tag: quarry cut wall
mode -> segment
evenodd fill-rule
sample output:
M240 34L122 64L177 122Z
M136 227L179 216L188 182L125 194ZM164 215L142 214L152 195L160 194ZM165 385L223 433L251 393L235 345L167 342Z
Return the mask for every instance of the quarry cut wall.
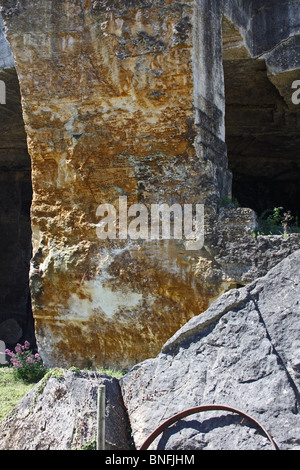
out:
M241 53L251 60L259 55L266 61L271 80L285 100L292 116L297 116L298 110L291 102L290 83L299 72L299 56L295 52L299 38L299 2L264 2L269 5L258 9L255 1L247 2L187 1L157 0L72 0L0 0L1 10L20 85L23 115L30 157L33 196L31 208L32 252L30 272L30 287L37 342L47 365L96 365L128 367L157 353L168 338L192 317L204 311L215 298L233 286L250 282L299 247L299 235L252 238L257 216L250 208L222 207L231 195L232 176L228 168L225 138L225 99L223 61L224 13L228 24L234 24L233 33L228 28L226 53L235 61ZM145 207L149 216L154 205L204 205L204 241L194 250L187 249L186 239L143 240L116 230L116 238L99 239L99 206L105 203L116 208L116 223L126 229L132 221L132 234L137 232L134 220ZM283 22L279 33L271 37L269 30L274 31L271 19L274 15ZM125 219L125 204L134 211ZM234 41L237 28L240 38Z

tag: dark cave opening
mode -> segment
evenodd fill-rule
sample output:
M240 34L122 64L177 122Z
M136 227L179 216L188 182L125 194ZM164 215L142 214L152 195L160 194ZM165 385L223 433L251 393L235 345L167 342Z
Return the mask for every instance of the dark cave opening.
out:
M20 92L18 79L15 68L0 71L0 79L6 84L6 103L0 106L0 126L1 132L0 155L0 220L1 224L0 239L1 254L0 271L0 340L4 341L7 348L13 349L18 342L23 344L26 340L30 342L32 349L36 348L29 282L30 261L32 252L30 211L32 198L31 169L31 163L27 148L27 142L22 113Z
M282 97L277 89L268 77L266 65L264 60L253 59L247 55L247 51L240 44L241 37L233 25L226 22L223 35L224 53L223 60L226 108L225 118L228 165L233 175L232 194L240 206L252 208L259 216L269 209L269 214L275 208L283 207L283 212L291 211L293 218L293 224L297 224L300 214L299 202L300 198L300 142L299 111ZM291 88L292 83L287 83L287 87Z

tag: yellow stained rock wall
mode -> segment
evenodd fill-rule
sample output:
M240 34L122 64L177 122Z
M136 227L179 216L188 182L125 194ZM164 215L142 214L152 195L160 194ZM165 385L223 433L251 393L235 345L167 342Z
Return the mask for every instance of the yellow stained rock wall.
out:
M203 105L203 114L220 128L224 116L216 104L203 100L203 84L199 76L204 48L204 24L199 23L199 10L192 1L179 2L170 0L144 1L35 1L23 0L16 4L8 0L1 3L5 5L4 18L8 27L8 37L14 56L21 87L23 111L32 166L33 200L31 214L33 237L33 253L30 276L33 309L38 343L45 361L50 365L71 365L84 366L92 364L127 367L157 353L164 342L191 317L203 311L224 288L222 282L205 283L203 275L199 277L199 255L185 250L183 241L99 240L96 233L98 205L108 203L118 206L119 196L127 196L129 205L139 202L149 207L151 203L182 204L208 203L219 195L217 164L213 162L212 150L203 158L213 136L221 147L218 155L225 156L221 130L214 135L208 124L200 131L201 119L195 107ZM203 139L210 142L203 147Z

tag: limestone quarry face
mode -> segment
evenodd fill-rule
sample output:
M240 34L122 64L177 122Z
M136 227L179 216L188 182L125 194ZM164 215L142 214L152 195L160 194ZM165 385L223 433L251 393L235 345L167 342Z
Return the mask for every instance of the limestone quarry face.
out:
M237 2L228 2L225 12L220 2L213 2L209 9L206 1L137 0L133 1L97 0L54 1L40 0L1 0L1 10L20 85L23 115L31 164L33 198L31 208L32 254L30 272L30 287L36 336L43 358L48 365L68 365L85 366L89 363L127 367L157 354L164 342L192 317L204 311L214 299L234 285L251 281L299 246L299 236L269 241L264 238L253 239L252 232L256 225L255 213L250 209L221 207L220 201L231 195L232 176L228 168L225 138L225 96L223 62L222 18L224 13L237 26L227 29L227 57L252 59L268 50L268 63L274 63L269 45L257 43L255 52L250 49L252 29L246 31L247 7L240 7L240 18L235 18ZM186 250L185 240L144 240L128 238L100 240L96 233L100 221L97 210L103 203L119 207L120 198L127 198L128 207L141 203L149 210L152 204L205 205L205 242L198 250ZM291 67L297 71L298 64L287 65L279 70L273 65L274 79ZM296 35L295 23L286 34Z
M110 242L99 240L96 231L98 206L103 203L117 204L120 196L128 196L128 204L139 203L203 202L198 197L199 178L207 177L200 173L198 157L193 146L193 5L188 3L153 3L152 7L137 4L128 8L112 2L43 2L4 7L12 29L11 45L15 53L24 104L24 117L32 163L32 182L34 190L31 217L33 237L33 256L31 268L31 289L37 335L47 363L82 361L94 358L101 363L134 363L141 358L153 354L160 343L172 333L174 327L184 323L199 310L206 307L211 294L204 289L204 295L188 280L190 268L184 247L171 243ZM37 18L32 25L31 17Z

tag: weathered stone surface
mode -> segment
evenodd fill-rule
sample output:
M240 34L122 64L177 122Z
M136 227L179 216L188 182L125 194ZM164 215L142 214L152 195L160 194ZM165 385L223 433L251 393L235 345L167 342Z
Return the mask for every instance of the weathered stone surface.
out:
M298 2L292 0L286 2L272 1L266 2L229 0L224 3L223 38L223 54L226 112L225 125L229 167L233 174L233 193L241 205L252 208L260 214L265 210L281 206L293 212L294 217L299 216L299 187L298 182L300 173L299 160L299 106L292 102L293 91L292 84L300 77L299 64L300 19Z
M131 448L129 425L123 403L118 380L103 374L82 371L78 372L70 371L61 372L54 370L45 384L41 381L24 397L16 409L0 423L0 450L76 450L95 441L97 433L97 389L99 385L105 385L106 389L106 450L127 450Z
M219 281L225 282L230 287L230 281L236 281L234 283L244 285L264 275L273 267L283 259L299 249L300 245L300 234L294 233L286 236L278 235L265 236L261 235L255 237L252 230L255 225L253 210L239 208L221 208L211 243L207 245L200 255L198 259L197 269L204 269L203 260L209 261L215 273L218 273ZM216 277L214 283L218 283Z
M280 449L300 449L299 391L300 387L299 362L300 275L299 271L300 253L299 249L277 265L264 276L243 288L230 290L214 302L206 312L192 319L163 346L162 351L156 358L148 360L134 367L121 381L123 396L130 417L135 444L138 449L156 427L170 417L188 408L213 403L231 406L247 413L260 422L271 435ZM152 448L169 449L271 449L269 441L252 426L223 412L216 414L211 412L192 416L166 431L153 443Z
M5 35L5 30L2 17L0 15L0 70L5 69L13 68L14 66L14 62L10 47Z
M254 213L247 209L232 211L227 223L227 212L218 211L220 200L231 194L231 175L227 165L225 138L225 95L222 53L222 21L223 13L237 25L238 32L234 30L235 43L240 41L240 36L247 28L247 36L237 55L247 58L267 49L257 41L255 52L249 46L255 31L252 18L256 3L232 2L224 11L222 2L194 1L178 2L174 0L96 1L1 0L2 12L21 87L23 113L32 168L33 200L31 211L33 242L30 283L37 338L42 355L47 365L84 366L92 360L96 364L127 367L156 354L167 339L192 317L205 310L213 300L234 284L250 282L295 248L297 239L276 241L265 256L260 250L273 241L253 241L251 232L255 227ZM201 251L188 252L182 241L98 240L96 230L99 219L96 215L98 204L109 203L117 207L120 195L128 197L128 206L134 203L153 204L205 204L205 245ZM241 261L237 261L237 249L242 246L250 248ZM295 26L293 21L290 29L284 28L295 35ZM235 55L227 41L227 53Z
M287 59L291 51L288 51L290 45L288 40L299 35L299 31L300 21L298 0L288 0L284 2L280 2L277 0L270 0L266 3L259 0L253 0L246 2L239 0L229 0L224 3L224 13L239 29L252 56L257 57L266 54L272 55L284 45L285 49L283 56ZM288 60L277 64L281 71L286 70ZM297 68L297 64L290 64L287 68Z
M31 214L33 237L33 256L31 266L31 290L36 329L40 349L46 362L53 365L83 365L95 355L95 362L107 365L112 364L131 365L157 352L163 342L199 310L205 309L211 297L210 289L201 283L198 290L190 278L189 256L181 242L99 241L96 234L96 211L99 204L106 203L117 205L119 196L128 196L128 204L142 202L148 207L153 203L201 203L209 199L216 206L220 192L227 192L225 180L219 184L226 169L222 110L218 110L220 99L208 109L216 124L214 130L194 125L194 53L200 59L202 50L194 50L193 41L194 2L180 2L123 3L117 2L30 2L23 0L16 5L9 1L2 2L2 12L8 28L8 38L15 56L22 93L24 117L32 166L33 200ZM211 147L219 146L218 161L213 161ZM204 90L198 87L196 96L200 106ZM209 21L221 15L218 7ZM211 61L214 57L206 50L206 55ZM198 151L194 146L196 134ZM216 286L216 296L221 290Z

